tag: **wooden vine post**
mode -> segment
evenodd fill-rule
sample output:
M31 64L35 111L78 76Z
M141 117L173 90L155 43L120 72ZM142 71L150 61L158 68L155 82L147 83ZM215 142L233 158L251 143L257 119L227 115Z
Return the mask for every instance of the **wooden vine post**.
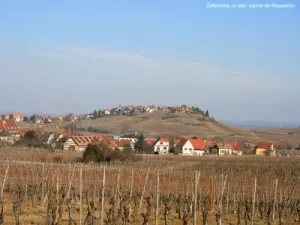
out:
M139 210L138 211L140 215L140 212L142 205L145 192L148 181L149 174L150 168L148 168L146 177L145 182L143 188L142 194L140 199Z
M277 178L275 181L274 199L273 202L272 218L272 220L275 220L275 212L276 208L277 194L278 180Z
M83 204L82 187L82 166L81 164L80 171L80 223L78 224L82 225L83 215L83 206L82 208Z
M196 213L197 207L197 198L198 182L199 177L198 175L198 171L195 171L194 184L194 200L193 215L193 225L196 225L197 221L196 223L197 219L197 211Z
M133 195L133 191L134 177L134 172L133 168L131 172L131 176L130 191L130 198L131 200ZM131 215L132 207L131 201L130 200L129 207L129 215Z
M156 193L156 207L155 220L155 224L158 225L159 223L159 209L160 195L160 191L159 180L160 182L159 177L159 171L157 174L157 178Z
M106 169L104 166L103 171L103 176L102 191L101 206L101 212L100 225L103 225L104 217L104 211L105 195L105 178L106 180L105 173Z
M252 212L251 225L253 225L254 221L255 209L255 204L256 198L255 200L256 196L257 183L257 179L255 176L254 183L254 188L252 200Z

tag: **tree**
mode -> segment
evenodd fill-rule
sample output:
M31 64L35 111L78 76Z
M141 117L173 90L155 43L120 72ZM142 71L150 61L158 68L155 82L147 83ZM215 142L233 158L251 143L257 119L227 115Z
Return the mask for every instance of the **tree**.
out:
M137 151L139 153L143 153L145 145L145 139L143 134L139 134L141 135L138 135L137 140L134 144L134 148L136 152Z
M168 107L168 108L171 113L175 113L175 109L172 107Z
M29 119L31 122L35 122L37 117L37 115L33 114L33 115L29 117Z
M207 109L205 112L205 116L208 117L209 117L209 111Z
M97 118L98 116L100 118L102 115L102 111L100 110L98 110Z
M4 121L6 117L3 113L1 116L2 121L3 119Z
M198 139L198 137L197 136L193 136L192 139Z
M175 145L174 138L172 137L167 138L169 139L169 153L175 153L175 148L174 143Z
M14 118L13 114L10 114L9 117L9 119L14 119Z
M88 145L83 154L83 161L86 162L101 162L105 161L105 146L101 144L101 145L96 143L92 143Z
M30 119L26 116L25 115L23 120L24 122L28 122L29 120Z
M93 118L96 119L98 116L97 110L94 110L93 114Z
M37 137L37 133L33 130L29 130L31 131L27 131L24 135L23 139L23 143L27 146L33 147L35 145Z

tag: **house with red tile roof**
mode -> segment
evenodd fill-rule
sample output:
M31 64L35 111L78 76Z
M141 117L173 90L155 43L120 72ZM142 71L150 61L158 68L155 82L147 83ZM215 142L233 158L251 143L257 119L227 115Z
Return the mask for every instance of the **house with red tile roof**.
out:
M6 120L0 120L0 132L6 132L10 134L18 134L19 132L19 130L14 119L8 119Z
M217 156L231 155L235 152L233 151L232 148L231 144L234 144L232 143L230 144L226 142L221 142L219 143L213 143L209 148L209 152L211 153L215 151L219 155Z
M101 142L107 145L107 147L111 148L113 151L117 146L113 138L113 137L108 136L96 135L90 135L88 136L71 136L64 144L64 145L63 149L69 151L67 150L76 151L85 151L85 150L87 146L95 141L97 142Z
M154 144L154 153L157 154L169 154L170 147L169 144L169 139L165 137L160 137Z
M242 152L242 148L241 143L240 143L236 141L228 141L227 144L231 147L232 153L232 154L241 155L243 151Z
M276 150L273 143L267 142L262 142L258 143L255 147L255 154L258 155L266 155L268 154L274 156L276 155Z
M116 144L118 149L122 151L123 149L124 151L124 148L128 147L133 150L134 148L134 144L132 140L128 139L120 139Z
M177 144L175 149L178 154L186 155L190 155L201 156L205 153L209 151L208 150L204 140L198 139L181 139L181 141Z
M145 144L151 146L155 143L156 140L152 139L147 139L146 141L145 139Z
M14 112L16 113L12 113L13 119L17 122L22 122L24 119L24 115L21 113Z

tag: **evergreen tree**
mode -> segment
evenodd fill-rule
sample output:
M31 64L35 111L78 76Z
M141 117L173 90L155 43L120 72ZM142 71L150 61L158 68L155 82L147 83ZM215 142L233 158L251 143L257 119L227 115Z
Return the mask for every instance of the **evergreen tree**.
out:
M100 110L98 110L98 112L97 116L100 117L102 116L102 111Z
M205 112L205 116L208 117L209 117L209 113L207 109Z
M94 110L93 114L93 118L96 119L98 115L97 110Z
M144 151L145 143L145 139L143 134L140 134L137 139L138 140L134 143L134 147L135 151L139 152L137 153L142 153Z

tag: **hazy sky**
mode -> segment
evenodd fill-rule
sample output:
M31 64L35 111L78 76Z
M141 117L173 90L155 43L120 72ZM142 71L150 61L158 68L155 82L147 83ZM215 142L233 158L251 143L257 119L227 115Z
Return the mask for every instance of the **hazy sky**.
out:
M194 105L210 111L218 120L263 120L300 121L300 40L300 12L299 7L294 0L295 9L207 9L205 1L199 0L178 1L174 0L153 0L149 1L131 0L122 1L116 0L103 1L55 0L50 1L30 0L0 0L0 87L2 99L0 111L40 112L45 113L88 112L121 104ZM226 3L252 3L252 1L226 1ZM288 1L275 1L261 0L254 3L278 2L283 3Z

